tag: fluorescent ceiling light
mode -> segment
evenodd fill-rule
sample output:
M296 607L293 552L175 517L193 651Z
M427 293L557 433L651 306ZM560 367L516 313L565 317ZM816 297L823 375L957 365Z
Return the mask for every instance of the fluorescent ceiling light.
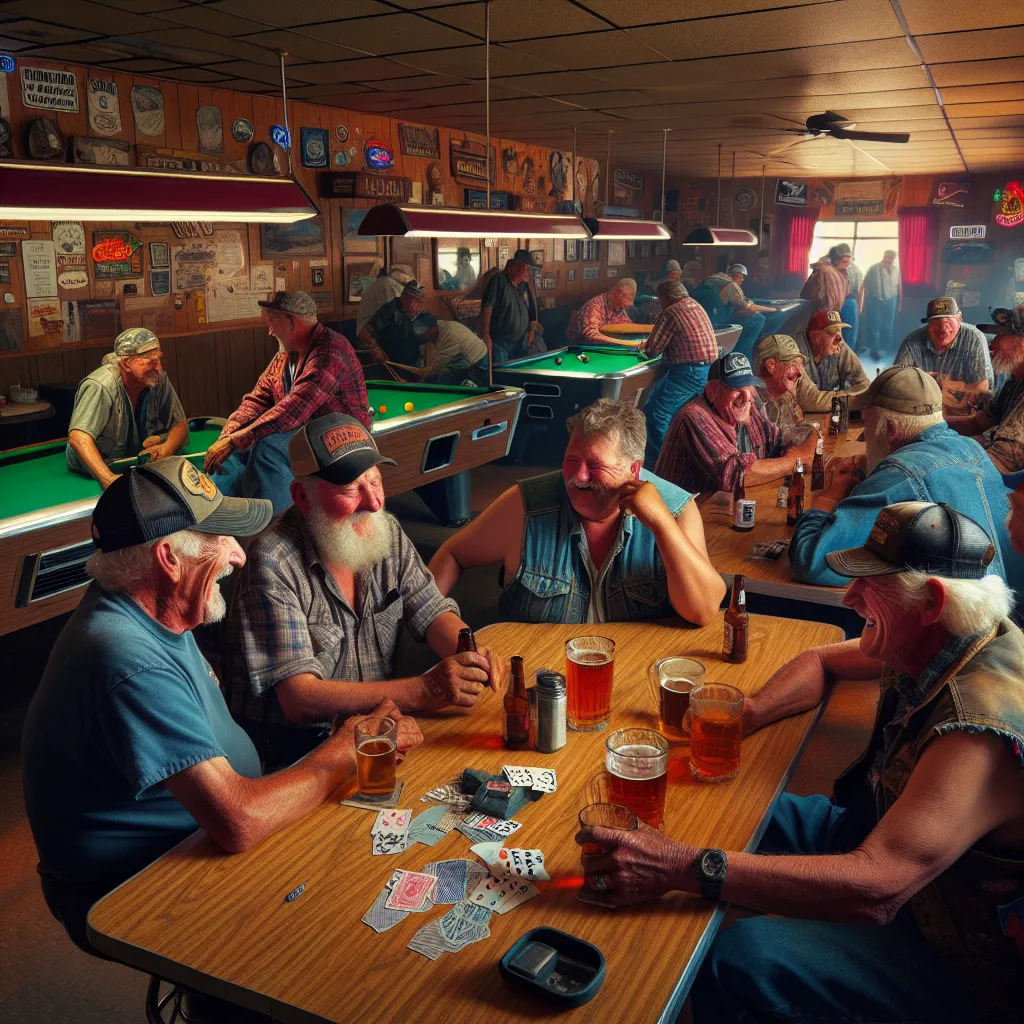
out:
M602 218L582 218L591 236L594 240L671 240L671 233L661 221L604 217Z
M420 206L416 205L402 206L382 204L371 208L361 223L357 233L364 236L500 238L520 238L587 239L591 237L580 218L572 214L547 214Z
M701 227L693 229L681 243L685 246L754 246L759 244L757 236L748 230L713 226L711 227Z

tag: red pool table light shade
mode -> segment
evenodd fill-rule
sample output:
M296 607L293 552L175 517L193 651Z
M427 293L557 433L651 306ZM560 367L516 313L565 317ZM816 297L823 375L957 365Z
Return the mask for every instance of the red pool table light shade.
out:
M292 223L319 215L318 209L300 185L291 179L119 168L60 166L0 162L0 218L14 220L82 220L128 222L200 221L213 222Z
M685 246L735 246L758 245L758 238L754 233L748 230L714 226L693 228L681 244Z
M591 238L595 240L651 241L670 240L671 234L662 221L606 217L602 218L582 218Z
M360 225L357 233L368 236L433 237L589 239L590 235L579 216L571 214L547 214L384 204L371 207Z

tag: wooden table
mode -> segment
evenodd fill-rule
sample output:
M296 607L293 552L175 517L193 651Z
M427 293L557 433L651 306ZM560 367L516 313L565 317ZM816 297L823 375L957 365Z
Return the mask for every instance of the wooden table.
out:
M746 489L747 498L756 500L756 523L752 530L740 532L732 528L731 496L721 492L702 503L701 508L709 557L712 564L730 583L734 574L743 573L747 592L823 605L841 606L846 588L799 583L793 579L787 553L776 561L748 558L752 544L763 541L791 540L794 528L786 526L786 509L777 508L778 481ZM827 435L827 417L823 417L826 463L829 457L865 455L866 443L858 440L864 428L862 423L851 423L848 433L837 437ZM805 465L806 487L805 509L811 507L811 466Z
M412 752L398 772L406 783L401 805L421 811L420 794L471 766L497 772L505 763L548 765L558 770L559 790L524 809L514 845L542 848L552 880L538 897L505 915L491 917L491 937L433 962L405 947L417 929L442 912L414 915L381 936L359 921L395 868L418 869L429 861L471 856L468 839L453 831L432 849L418 844L399 856L370 856L371 813L330 802L245 854L225 855L200 831L96 904L89 916L90 939L100 950L128 964L293 1022L322 1021L444 1020L446 1024L533 1020L554 1013L549 1005L501 980L496 964L518 936L544 923L594 942L607 957L607 979L593 1003L559 1016L612 1021L674 1021L725 909L679 893L642 906L609 911L576 901L582 873L574 837L584 784L603 766L604 742L611 729L631 725L656 727L656 711L646 672L654 659L675 654L692 654L707 664L710 676L753 692L797 651L842 639L837 626L752 615L752 627L766 630L743 666L721 662L722 615L704 629L649 623L604 624L599 630L617 641L613 714L608 732L569 735L568 744L554 755L506 751L501 744L501 701L487 693L469 716L422 721L426 744ZM673 745L669 770L666 833L699 845L753 849L817 716L811 711L771 726L744 740L740 777L724 784L698 784L688 772L686 747ZM529 681L542 666L564 670L564 642L587 627L505 623L481 629L478 638L503 656L523 654ZM307 891L292 904L283 898L302 881Z

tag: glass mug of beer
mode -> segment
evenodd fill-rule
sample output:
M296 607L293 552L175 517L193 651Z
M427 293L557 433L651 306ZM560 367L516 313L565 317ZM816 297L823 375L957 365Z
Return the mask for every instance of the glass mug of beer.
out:
M655 730L627 728L613 732L606 741L606 767L609 802L625 806L643 822L655 829L663 828L667 786L668 740Z
M360 720L355 727L355 739L358 795L365 800L386 800L394 791L396 784L397 742L397 724L389 717L372 716Z
M584 807L579 813L578 819L581 827L603 827L629 831L636 830L639 826L638 820L635 814L625 806L611 803L593 803ZM607 848L596 842L581 844L581 855L595 855L607 852Z
M684 724L690 729L690 772L696 778L703 781L726 781L737 777L740 765L744 695L740 690L727 684L706 682L691 691L689 708Z
M689 738L688 729L684 728L684 716L689 707L690 695L693 688L703 682L707 672L703 664L693 659L684 657L668 657L655 662L648 671L654 698L658 705L661 733L670 740L683 741Z
M599 731L606 727L610 716L613 679L615 642L609 638L598 636L579 636L566 642L566 668L567 724L570 729L577 731Z

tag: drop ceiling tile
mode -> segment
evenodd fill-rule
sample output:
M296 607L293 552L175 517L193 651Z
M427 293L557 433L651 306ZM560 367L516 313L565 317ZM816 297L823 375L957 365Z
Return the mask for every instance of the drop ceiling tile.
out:
M391 79L386 82L370 82L371 85L393 89L404 92L412 92L424 89L432 89L453 84L459 84L457 79L452 76L444 75L425 74ZM492 80L492 88L494 84Z
M239 36L256 31L261 27L259 22L250 17L226 12L210 5L177 8L162 15L164 20L189 27L201 32L210 32L227 36Z
M305 29L296 32L282 29L250 33L242 37L245 41L274 50L283 49L289 54L289 61L298 59L304 61L332 61L359 58L366 54L335 42L323 40L307 34Z
M943 63L1006 57L1018 57L1024 50L1024 27L926 35L920 35L916 37L924 58L930 65Z
M189 28L175 27L128 37L120 36L114 38L132 47L141 54L160 57L181 52L199 54L202 61L204 55L215 54L227 59L238 58L271 65L278 65L278 55L269 49L240 40L207 33L201 33Z
M679 10L683 5L676 5L675 9L663 0L631 0L627 3L617 0L582 0L583 6L619 26L632 26L662 22L673 20L666 16ZM704 9L717 15L759 10L779 9L811 3L816 0L717 0L711 5L707 5ZM691 17L700 16L701 4L687 4Z
M649 44L635 35L613 30L508 43L510 49L558 64L568 68L588 68L607 67L652 61L664 53L653 42Z
M999 59L957 62L932 65L931 69L937 85L941 88L956 85L984 84L996 82L1024 80L1024 56Z
M567 96L590 93L600 90L608 90L608 85L600 78L583 72L559 70L530 74L504 76L496 80L503 86L518 88L537 94ZM495 80L492 76L492 85Z
M2 31L5 38L22 41L34 45L55 45L65 43L71 43L97 34L75 28L43 23L28 18L5 21L2 25ZM14 48L24 48L16 43Z
M416 95L418 105L427 104L433 106L447 106L465 102L484 101L484 89L481 83L463 83L439 87L432 89L419 91Z
M115 70L138 74L157 74L166 69L180 66L180 64L151 58L133 58L129 59L111 58L108 53L105 62L106 66L115 68Z
M973 0L968 5L959 0L901 0L901 5L911 31L915 35L930 33L943 26L964 30L981 29L1020 24L1020 9L1005 0Z
M429 105L415 99L415 94L382 94L367 91L361 95L345 98L346 103L350 102L355 109L368 110L383 113L394 113L397 118L408 112L430 109Z
M272 86L280 86L280 71L279 66L271 66L240 60L217 61L208 65L211 69L229 76L257 81ZM286 80L289 87L309 84L309 79L296 73L300 67L304 69L305 65L288 65L286 69Z
M393 13L374 17L325 22L304 26L304 31L321 39L330 40L367 52L384 55L396 53L438 49L467 45L476 41L473 37L448 26L438 24L411 13Z
M567 0L516 0L516 3L496 3L491 5L490 25L492 42L499 42L601 30L608 27L606 22ZM426 12L429 17L483 38L484 34L484 4L462 4L457 6L437 8Z
M128 11L137 14L154 14L181 7L188 6L189 0L100 0L106 6Z
M484 75L485 54L483 45L476 45L435 51L425 51L414 55L408 54L402 57L402 62L421 70L483 79ZM553 63L509 49L502 45L491 46L491 76L517 75L562 70Z
M4 14L18 15L41 20L49 24L80 29L92 36L107 34L134 34L167 27L170 23L160 18L111 8L91 0L46 0L45 4L37 0L12 0L3 6Z
M393 9L390 5L372 0L302 0L296 3L283 3L279 0L220 0L215 6L217 10L279 27L289 27L299 24L338 19L340 14L352 18L387 13Z
M265 95L278 95L280 91L279 83L271 84L266 82L243 78L230 78L219 84L224 88L235 91ZM289 97L291 98L295 87L289 84Z
M162 72L160 77L193 83L206 84L215 84L222 83L233 77L207 68L197 67L183 67Z
M326 83L357 82L366 83L372 86L406 74L408 70L397 63L378 57L369 57L352 60L304 64L292 70L305 81Z

